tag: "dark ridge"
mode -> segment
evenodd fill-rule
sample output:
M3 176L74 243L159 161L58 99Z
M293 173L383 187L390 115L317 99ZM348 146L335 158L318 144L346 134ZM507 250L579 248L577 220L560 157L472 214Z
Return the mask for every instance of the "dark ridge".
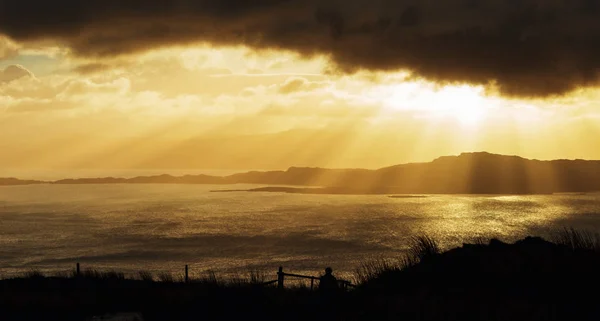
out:
M68 179L50 182L52 184L213 184L217 185L238 184L246 184L306 186L298 189L273 187L251 191L262 191L320 194L541 194L564 193L587 193L600 191L600 161L576 160L557 160L549 161L531 160L516 156L505 156L481 152L483 153L464 153L458 156L444 156L427 163L414 163L398 165L375 170L359 169L335 169L292 167L285 171L246 172L222 177L206 175L189 175L178 177L167 175L127 178L92 178ZM5 179L5 185L17 185L23 181ZM29 181L31 185L37 181ZM317 189L311 187L322 187Z

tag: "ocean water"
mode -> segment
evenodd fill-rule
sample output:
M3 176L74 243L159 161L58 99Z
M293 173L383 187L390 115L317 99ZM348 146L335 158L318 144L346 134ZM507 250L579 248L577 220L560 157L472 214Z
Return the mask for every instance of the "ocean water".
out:
M530 234L547 236L556 228L573 227L600 232L600 194L527 196L477 195L391 198L386 196L310 195L247 192L211 193L210 190L229 189L233 186L184 185L36 185L28 186L0 187L0 278L14 276L33 269L50 273L70 271L80 261L82 268L114 269L129 273L140 271L181 273L185 264L189 264L191 275L200 275L212 270L222 273L244 273L250 270L261 270L271 276L281 264L289 272L317 274L330 265L336 273L349 276L360 263L373 258L397 258L406 250L412 236L426 234L437 238L446 249L480 237L497 237L509 242ZM235 189L255 188L255 185L236 185Z

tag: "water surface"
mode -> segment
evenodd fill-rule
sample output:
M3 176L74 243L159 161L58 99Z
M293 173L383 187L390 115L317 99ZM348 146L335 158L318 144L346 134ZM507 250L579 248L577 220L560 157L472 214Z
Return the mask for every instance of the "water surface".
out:
M263 269L274 272L280 264L294 272L317 273L327 266L331 266L339 273L350 273L361 261L376 257L396 258L405 250L412 236L425 233L439 239L444 247L460 245L464 241L480 236L501 238L508 241L530 234L545 234L554 227L571 226L600 232L600 195L478 196L440 196L392 198L385 196L308 195L275 193L209 193L215 189L231 189L231 186L192 185L37 185L31 186L0 187L0 276L10 276L32 269L53 272L70 270L79 261L83 266L105 269L112 268L128 272L142 270L180 272L187 263L194 274L208 270L245 272L250 269ZM235 189L257 188L261 186L239 185Z

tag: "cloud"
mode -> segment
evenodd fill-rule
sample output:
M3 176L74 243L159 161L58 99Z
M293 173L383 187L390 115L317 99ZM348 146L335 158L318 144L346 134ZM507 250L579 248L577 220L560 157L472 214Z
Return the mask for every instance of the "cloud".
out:
M129 91L131 84L129 79L124 78L120 78L109 82L101 83L96 83L87 79L82 79L71 81L67 86L63 92L58 95L58 97L68 97L70 98L78 96L85 96L103 94L124 94Z
M76 55L97 57L121 55L165 46L196 43L209 43L216 46L243 45L259 49L285 49L309 56L317 54L327 55L339 71L348 72L364 69L373 70L389 70L408 69L420 77L439 82L466 82L478 84L494 83L502 94L514 96L546 96L566 93L582 86L597 86L600 66L600 2L593 0L555 1L535 0L443 0L439 1L391 0L263 0L252 1L232 0L182 0L166 2L157 0L124 3L116 0L92 0L83 2L72 0L41 1L37 0L4 0L0 6L0 31L19 41L51 39L69 46Z
M325 99L326 103L319 103L319 99L315 99L315 101L301 101L288 105L273 103L267 105L256 115L265 116L291 118L310 118L313 123L317 123L320 121L330 122L331 120L342 119L346 121L351 120L362 120L377 116L382 110L374 106L369 106L359 107L351 106L345 101L341 100ZM330 97L324 95L321 99Z
M9 107L4 111L17 112L56 111L77 109L81 110L108 107L112 106L116 101L127 107L127 96L131 88L131 82L128 78L116 76L110 77L94 77L90 78L59 75L49 75L38 78L22 66L13 65L8 67L4 71L0 70L0 98L6 99L2 107Z
M49 99L38 99L25 98L21 99L12 99L6 106L8 107L6 111L10 113L27 113L36 112L68 110L76 108L77 106L76 104L70 101L62 101L59 103L53 100Z
M15 57L18 53L18 51L19 47L13 42L8 39L7 38L0 35L0 60L8 59L11 58Z
M115 66L110 64L104 63L86 63L75 66L73 69L76 73L87 75L85 74L91 74L98 73L110 70L114 70Z
M0 70L0 84L5 83L6 83L26 77L33 77L33 74L28 70L24 67L19 65L11 65L2 70Z
M282 94L290 94L305 91L310 91L322 87L328 83L324 82L312 82L305 78L299 77L291 77L284 82L279 88L278 92Z

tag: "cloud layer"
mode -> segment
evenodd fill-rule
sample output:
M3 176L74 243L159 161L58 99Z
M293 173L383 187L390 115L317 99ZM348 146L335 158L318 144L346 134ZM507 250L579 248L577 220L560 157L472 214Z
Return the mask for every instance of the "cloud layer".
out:
M5 59L9 59L17 55L18 53L18 46L8 39L7 38L0 35L0 61Z
M17 66L9 67L7 74L25 77L0 84L0 148L5 151L0 158L0 168L196 168L280 169L293 166L354 167L381 167L401 162L430 160L441 155L480 150L538 158L600 158L600 150L596 148L600 119L597 103L600 99L600 90L582 90L573 95L551 100L509 100L484 95L484 88L465 86L441 86L419 80L407 79L405 74L360 72L353 75L317 74L326 67L323 59L297 60L295 55L276 51L263 54L251 54L249 49L169 48L132 56L97 61L104 64L74 73L69 70L94 59L58 59L46 71L37 64L38 54L23 54L17 61L27 64L36 77L27 77L28 72Z
M77 1L73 0L4 0L0 5L0 31L19 41L54 39L71 47L76 54L84 56L113 56L176 44L207 42L216 45L244 45L256 48L270 48L290 50L306 55L319 54L329 55L336 67L346 72L360 69L381 70L410 69L417 75L434 81L467 82L481 84L495 83L503 94L517 96L545 96L564 93L579 87L597 85L600 58L600 0L551 1L545 0L399 0L259 0L255 1L227 0L128 1L106 0Z
M32 73L22 66L18 65L10 65L4 69L0 69L0 84L5 83L25 77L33 77Z

